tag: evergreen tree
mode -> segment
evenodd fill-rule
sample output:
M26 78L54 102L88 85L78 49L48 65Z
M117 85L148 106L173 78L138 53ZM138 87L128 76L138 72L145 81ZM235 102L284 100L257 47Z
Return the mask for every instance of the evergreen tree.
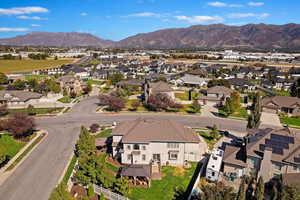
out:
M276 186L275 183L272 187L271 195L270 196L270 200L277 200L278 198L278 191Z
M263 200L264 198L264 182L262 177L260 176L256 187L255 194L255 200Z
M260 121L262 109L261 102L261 98L259 93L254 94L253 103L251 107L251 113L248 118L248 121L247 128L251 129L256 128L258 128L260 124Z
M27 110L27 114L30 115L36 115L37 114L33 105L29 104L31 105L28 105Z
M117 180L114 185L114 189L119 193L126 196L127 195L128 195L130 187L129 189L129 182L127 178L121 178L117 179Z
M244 178L241 182L240 186L237 196L237 198L235 199L240 200L246 200L245 184L245 182Z
M65 185L61 183L61 184L58 185L52 192L50 196L49 200L74 200L74 199L66 189L66 185Z
M300 98L300 79L296 79L298 80L294 82L290 89L290 92L291 96Z
M81 131L80 133L78 143L77 141L75 152L78 157L79 157L84 154L89 155L91 155L95 153L96 149L95 142L95 138L89 134L88 130L84 127L81 127Z

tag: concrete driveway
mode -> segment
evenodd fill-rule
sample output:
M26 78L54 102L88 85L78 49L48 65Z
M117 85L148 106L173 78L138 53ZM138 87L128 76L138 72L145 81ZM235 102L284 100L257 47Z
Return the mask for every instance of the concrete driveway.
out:
M214 115L218 113L218 109L215 107L211 105L204 105L201 110L202 116L209 117L217 117Z
M267 125L277 127L282 127L281 123L280 122L279 116L277 114L265 112L262 112L261 119L261 125Z

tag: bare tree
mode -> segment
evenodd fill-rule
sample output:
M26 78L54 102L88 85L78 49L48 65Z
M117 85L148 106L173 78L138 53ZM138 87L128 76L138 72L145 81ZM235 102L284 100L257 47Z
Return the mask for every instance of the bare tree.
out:
M13 133L15 137L22 137L30 135L35 127L35 124L34 119L23 113L15 113L11 115L10 115L7 121L7 128L9 132Z

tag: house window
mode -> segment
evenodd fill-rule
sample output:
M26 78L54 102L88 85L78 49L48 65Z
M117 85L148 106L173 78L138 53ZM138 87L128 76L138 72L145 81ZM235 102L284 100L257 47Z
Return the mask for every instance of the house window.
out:
M144 153L142 156L142 160L145 161L146 159L146 155Z
M179 147L179 143L167 143L167 148L178 149Z
M130 154L128 155L127 156L127 160L132 160L132 155Z
M127 145L127 149L130 150L131 150L131 146L129 145Z
M146 150L146 146L144 144L142 147L142 150Z
M169 155L169 160L177 160L178 158L178 154L173 152L170 152Z
M139 150L139 145L138 144L134 144L133 149L135 150Z

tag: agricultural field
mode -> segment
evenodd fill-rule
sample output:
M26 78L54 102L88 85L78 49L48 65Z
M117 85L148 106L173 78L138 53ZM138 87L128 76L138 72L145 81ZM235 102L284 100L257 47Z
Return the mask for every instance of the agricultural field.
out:
M69 58L67 59L60 59L56 60L52 59L42 60L32 60L28 59L20 60L0 60L0 72L7 73L12 72L16 72L27 71L43 69L53 67L60 66L60 65L73 63L75 59Z

